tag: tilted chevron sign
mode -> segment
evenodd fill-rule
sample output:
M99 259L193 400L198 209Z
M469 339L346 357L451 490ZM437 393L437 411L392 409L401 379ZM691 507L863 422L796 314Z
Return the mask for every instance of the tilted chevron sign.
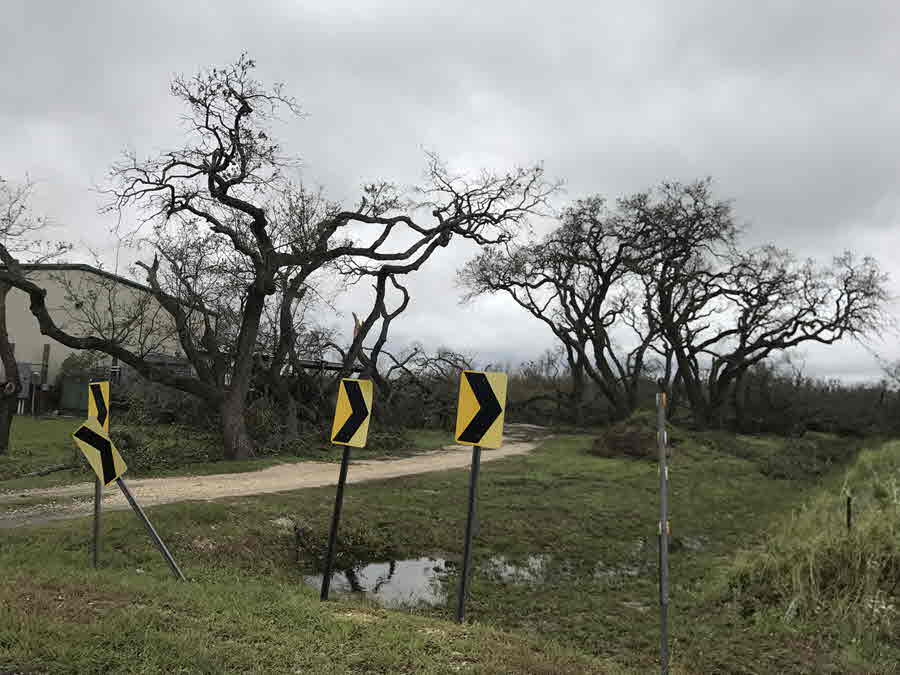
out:
M76 445L86 458L99 479L104 485L108 485L114 481L126 471L127 466L113 443L96 418L91 417L72 435Z
M109 437L110 419L109 409L110 393L110 383L106 381L88 383L88 419L73 435L76 446L80 449L103 485L108 485L125 472L128 468Z
M144 525L151 539L165 559L176 578L184 581L185 577L153 526L130 491L121 475L128 469L109 435L110 421L110 382L89 382L88 419L73 433L73 439L77 447L85 456L98 479L95 485L94 525L93 532L93 565L97 568L100 537L100 518L103 487L116 482L131 507Z
M371 380L342 379L340 385L333 424L331 441L336 444L357 447L365 447L372 407L373 389Z
M461 376L456 431L455 438L457 443L490 448L499 448L502 444L507 384L506 373L467 371L462 371Z

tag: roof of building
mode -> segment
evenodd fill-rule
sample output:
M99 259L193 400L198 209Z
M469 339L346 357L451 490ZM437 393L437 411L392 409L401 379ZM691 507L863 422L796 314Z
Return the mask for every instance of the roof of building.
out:
M152 289L145 285L127 278L90 265L78 263L46 263L42 264L21 264L22 269L28 271L80 271L94 274L117 282L130 287L152 294Z
M147 293L153 295L153 290L148 286L135 281L93 266L81 263L45 263L41 264L22 264L21 269L28 271L80 271L90 273L116 282ZM205 313L210 316L220 316L216 311L206 310L202 307L186 302L181 302L185 306L190 307Z

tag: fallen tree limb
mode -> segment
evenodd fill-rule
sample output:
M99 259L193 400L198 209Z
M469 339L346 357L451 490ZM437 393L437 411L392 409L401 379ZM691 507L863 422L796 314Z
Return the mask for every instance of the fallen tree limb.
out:
M34 472L23 474L18 478L37 477L47 475L54 472L69 469L76 469L80 466L77 464L59 464L61 465L56 465Z

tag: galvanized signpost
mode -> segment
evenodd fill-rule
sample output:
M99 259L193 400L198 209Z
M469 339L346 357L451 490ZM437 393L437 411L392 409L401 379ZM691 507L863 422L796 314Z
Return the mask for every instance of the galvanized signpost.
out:
M335 503L323 573L320 599L325 602L328 598L332 573L345 484L347 475L351 447L365 447L372 408L373 388L371 380L342 379L340 386L333 425L331 443L344 446L336 494Z
M184 582L185 578L171 554L162 541L145 514L134 498L121 476L127 470L127 466L108 434L109 414L109 382L89 384L89 417L73 434L73 439L77 448L83 453L94 471L100 488L95 488L94 550L93 555L95 567L97 563L99 543L99 503L102 498L102 487L114 482L119 486L129 504L145 527L151 539L165 559L176 578Z
M476 497L482 447L498 448L502 443L507 382L506 373L489 373L464 370L461 374L455 439L457 443L473 446L468 499L468 513L465 534L463 560L457 604L456 618L461 624L464 620L466 600L469 586L473 531L476 526Z
M122 478L118 477L115 481L119 487L137 516L142 522L150 537L168 564L173 574L183 582L185 578L171 554L161 539L150 521L135 499Z
M846 499L846 525L848 533L852 531L852 495L848 493Z
M99 560L100 538L100 529L101 512L103 493L103 485L99 478L95 477L94 492L94 509L93 532L92 559L92 564L94 568L98 568Z
M667 675L669 671L668 626L668 542L670 531L668 516L668 497L667 492L668 484L666 410L667 400L664 384L660 382L656 401L657 405L657 436L659 452L660 494L660 516L658 532L659 568L660 630L660 658L662 675Z

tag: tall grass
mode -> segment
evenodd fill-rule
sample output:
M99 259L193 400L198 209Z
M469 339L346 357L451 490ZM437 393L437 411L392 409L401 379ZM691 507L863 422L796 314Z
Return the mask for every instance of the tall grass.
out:
M830 618L855 634L895 640L900 606L900 441L884 444L880 449L863 451L848 471L843 485L823 489L802 508L780 524L762 547L738 554L727 576L727 591L745 615L777 611L789 623L810 618ZM852 496L853 514L852 529L848 531L846 521L846 497Z

